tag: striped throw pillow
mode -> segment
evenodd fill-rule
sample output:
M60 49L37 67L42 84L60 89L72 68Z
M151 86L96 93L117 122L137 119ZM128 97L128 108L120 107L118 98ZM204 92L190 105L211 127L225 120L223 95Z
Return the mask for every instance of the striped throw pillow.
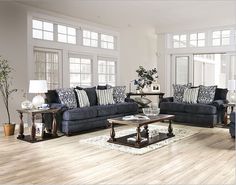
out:
M183 102L193 104L193 103L197 103L198 96L199 90L199 88L190 88L192 89L187 89L184 91Z
M79 107L89 107L90 105L90 104L87 94L85 90L81 90L75 89L75 90L77 94L78 99Z
M115 104L114 100L113 99L113 89L111 88L112 89L100 90L96 90L98 100L98 104L101 105Z

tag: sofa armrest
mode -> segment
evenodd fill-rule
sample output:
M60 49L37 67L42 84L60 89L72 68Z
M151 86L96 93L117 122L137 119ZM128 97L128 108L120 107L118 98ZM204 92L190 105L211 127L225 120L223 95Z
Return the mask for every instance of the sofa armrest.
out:
M230 119L231 123L235 123L236 119L236 112L232 112L230 115Z
M133 99L126 97L125 100L125 102L135 102L134 99Z
M225 108L224 105L225 104L229 102L226 100L214 100L213 102L208 105L213 105L214 106L219 110L220 109L224 109Z
M165 102L173 102L173 97L166 97L162 99L160 103Z
M68 107L65 105L57 103L50 103L49 106L51 108L61 109L59 110L62 111L68 110Z

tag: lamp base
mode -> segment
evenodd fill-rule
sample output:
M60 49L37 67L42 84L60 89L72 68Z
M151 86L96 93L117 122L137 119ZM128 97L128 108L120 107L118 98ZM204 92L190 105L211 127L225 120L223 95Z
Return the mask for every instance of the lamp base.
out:
M33 103L34 108L39 108L43 105L41 104L44 104L44 98L40 95L38 95L34 97L32 101L32 105Z

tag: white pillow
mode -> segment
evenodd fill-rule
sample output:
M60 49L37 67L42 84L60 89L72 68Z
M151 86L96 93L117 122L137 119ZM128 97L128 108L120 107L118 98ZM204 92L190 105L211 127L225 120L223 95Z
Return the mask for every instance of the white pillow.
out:
M96 90L98 102L99 105L104 105L115 104L113 97L113 89L111 88L112 89L100 90Z
M199 88L189 88L191 89L186 89L184 92L183 98L183 102L193 104L193 103L197 103L198 96L199 90Z
M90 103L86 92L84 91L86 90L81 90L75 89L75 90L77 94L78 99L79 107L89 107L90 105Z

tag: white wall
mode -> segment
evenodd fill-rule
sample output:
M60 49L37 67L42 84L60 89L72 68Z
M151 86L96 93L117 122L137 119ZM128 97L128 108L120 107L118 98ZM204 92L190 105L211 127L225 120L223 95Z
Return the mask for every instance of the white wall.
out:
M119 68L120 74L120 84L129 87L129 82L135 79L137 79L137 74L135 71L139 68L137 67L142 66L148 69L152 68L157 67L156 57L157 43L156 38L155 29L146 29L130 28L120 29L120 70ZM159 73L160 69L158 69Z
M18 89L18 92L12 95L10 101L10 107L12 118L12 122L18 122L18 115L16 111L17 108L20 108L20 103L23 99L23 94L21 90L26 89L27 85L27 26L27 14L24 8L18 7L18 6L8 2L0 2L0 55L9 61L10 65L14 70L12 73L13 80L12 87ZM2 101L2 97L1 96L0 105L0 124L7 121L6 113L4 105ZM0 131L2 128L0 126Z

